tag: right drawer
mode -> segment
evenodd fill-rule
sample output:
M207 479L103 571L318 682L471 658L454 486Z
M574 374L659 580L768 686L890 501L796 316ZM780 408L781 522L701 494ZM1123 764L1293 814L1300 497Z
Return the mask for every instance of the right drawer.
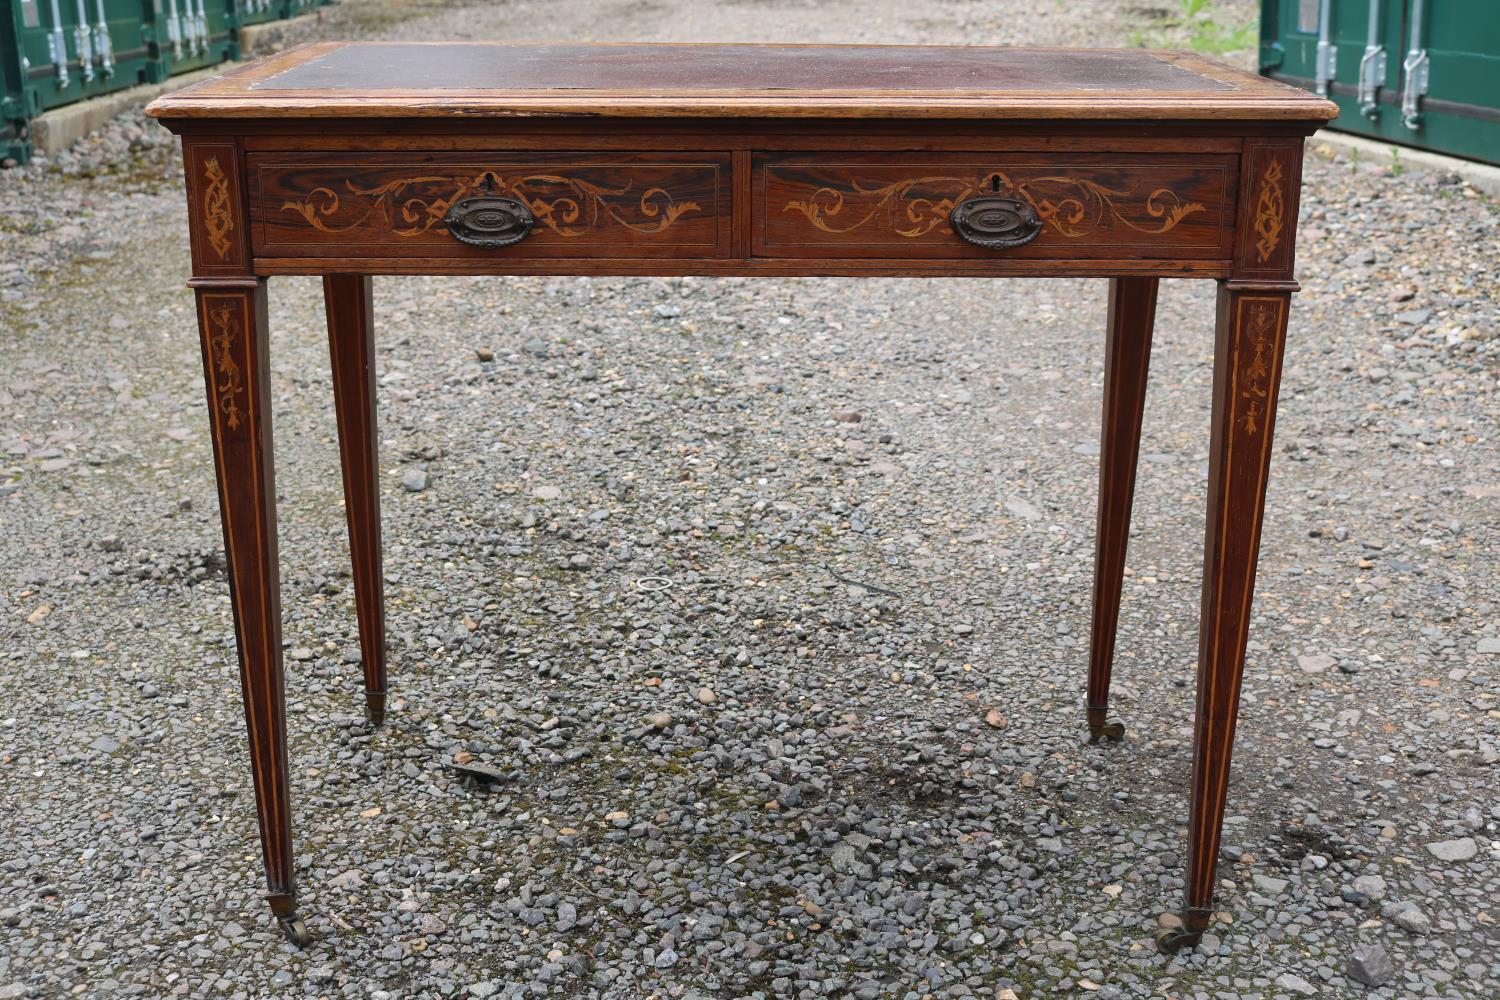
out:
M1049 259L1228 259L1231 255L1238 159L1234 154L1042 153L1013 152L808 154L768 152L753 157L752 249L756 256L786 258L992 259L998 256ZM964 239L949 220L954 208L967 203L975 210L962 228L983 237L985 216L1002 223L1007 205L1018 207L1036 231L1021 245L984 246ZM999 205L1000 213L984 211Z

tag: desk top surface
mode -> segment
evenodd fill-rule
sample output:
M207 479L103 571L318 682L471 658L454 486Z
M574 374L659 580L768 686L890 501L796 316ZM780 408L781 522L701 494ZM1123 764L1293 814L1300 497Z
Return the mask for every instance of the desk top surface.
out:
M1311 94L1192 54L1144 50L1007 48L949 46L505 43L475 42L324 42L298 47L155 100L147 112L159 118L435 118L567 115L654 117L1081 119L1299 121L1321 123L1337 114L1335 105Z

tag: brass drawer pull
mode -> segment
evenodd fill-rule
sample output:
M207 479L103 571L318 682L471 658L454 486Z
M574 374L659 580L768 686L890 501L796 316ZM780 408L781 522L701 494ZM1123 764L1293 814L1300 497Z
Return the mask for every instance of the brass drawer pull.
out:
M512 245L519 242L527 236L535 224L535 217L525 203L514 198L486 195L463 198L453 203L444 218L448 233L461 243L487 249L494 249Z
M950 222L955 233L967 242L991 249L1003 249L1021 246L1031 242L1041 231L1043 224L1035 209L1025 201L1014 198L995 196L984 196L965 200L954 207L950 214Z

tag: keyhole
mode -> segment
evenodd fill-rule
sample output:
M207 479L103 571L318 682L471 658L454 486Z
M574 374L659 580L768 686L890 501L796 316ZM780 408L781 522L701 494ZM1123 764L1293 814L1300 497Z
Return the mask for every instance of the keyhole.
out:
M990 184L992 192L997 193L1000 191L1000 179L997 173L990 178Z

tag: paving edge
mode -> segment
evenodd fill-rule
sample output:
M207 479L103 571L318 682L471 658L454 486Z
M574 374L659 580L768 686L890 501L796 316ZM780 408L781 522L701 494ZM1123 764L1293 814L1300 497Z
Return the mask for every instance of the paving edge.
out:
M1330 147L1333 151L1377 165L1398 162L1403 170L1430 171L1454 174L1473 187L1492 198L1500 199L1500 166L1482 163L1339 132L1322 131L1309 141L1314 150L1321 144Z

